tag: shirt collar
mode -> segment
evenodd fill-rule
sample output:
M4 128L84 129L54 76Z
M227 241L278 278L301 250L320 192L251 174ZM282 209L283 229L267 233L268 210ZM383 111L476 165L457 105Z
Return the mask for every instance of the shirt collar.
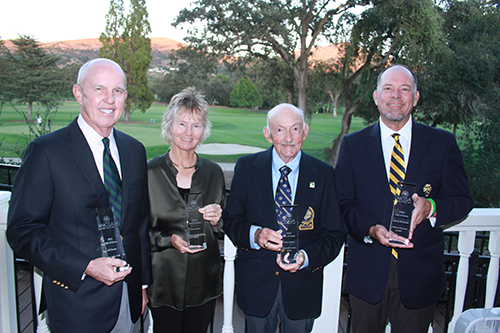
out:
M411 136L412 126L412 117L410 114L410 117L406 124L398 131L396 132L388 127L379 117L379 121L381 133L381 138L384 139L391 136L394 133L398 133L402 137L406 139L406 140L410 140Z
M273 172L279 172L279 170L282 166L286 165L291 169L293 173L297 172L299 167L302 151L300 150L293 160L288 163L284 163L284 162L279 156L277 153L275 148L273 146L272 153L272 166Z
M90 147L92 147L99 144L102 144L102 141L103 137L94 130L83 118L80 113L77 119L77 122L80 128ZM110 144L115 143L114 134L114 128L113 128L109 137L110 141Z

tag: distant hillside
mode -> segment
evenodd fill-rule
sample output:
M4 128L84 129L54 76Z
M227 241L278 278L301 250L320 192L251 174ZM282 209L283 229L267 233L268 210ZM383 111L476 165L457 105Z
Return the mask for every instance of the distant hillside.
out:
M45 49L61 58L60 65L63 66L74 63L78 63L82 64L91 59L98 57L100 48L102 45L98 38L92 38L88 39L82 39L44 43L40 43ZM168 54L172 49L177 49L184 44L168 38L151 38L153 60L150 68L166 67L170 66ZM339 48L335 45L329 45L331 46L319 47L313 49L311 60L317 60L328 61L337 60ZM6 40L5 45L12 51L15 49L13 44L10 40Z
M98 38L92 38L88 39L84 39L43 43L39 43L51 53L61 57L60 65L63 66L74 63L78 63L82 64L91 59L98 57L100 48L102 45ZM169 66L168 52L173 49L177 49L183 44L177 41L167 38L151 38L153 60L151 67ZM12 52L15 48L11 40L6 40L5 44Z

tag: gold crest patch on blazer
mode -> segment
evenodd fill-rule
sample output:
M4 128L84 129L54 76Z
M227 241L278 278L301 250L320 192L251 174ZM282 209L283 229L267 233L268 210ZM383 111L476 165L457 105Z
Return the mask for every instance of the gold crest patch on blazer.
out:
M315 214L313 209L311 208L313 207L309 207L304 217L304 220L300 223L299 228L299 230L303 231L308 230L313 230L314 228L314 216Z

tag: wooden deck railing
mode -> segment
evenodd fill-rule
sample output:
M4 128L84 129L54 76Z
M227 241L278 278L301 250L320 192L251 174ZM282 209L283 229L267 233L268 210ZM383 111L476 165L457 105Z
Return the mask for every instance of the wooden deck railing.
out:
M488 250L491 257L487 276L485 308L493 307L499 275L500 241L500 209L474 209L469 216L461 223L450 227L446 230L459 232L458 241L459 260L455 293L454 314L449 326L448 332L453 333L456 322L463 309L469 269L469 258L474 248L476 232L483 231L489 231ZM7 212L10 192L0 192L0 333L10 333L17 332L14 256L5 238ZM344 257L343 250L334 261L325 267L323 307L322 314L315 322L313 332L330 333L336 333L338 328L343 266ZM234 332L232 321L233 315L233 303L234 297L236 249L226 235L224 246L225 269L224 274L224 314L222 332L227 333ZM37 332L49 332L43 316L39 316ZM35 284L39 283L41 279L39 275L35 274ZM40 294L40 288L37 284L35 288L38 297Z

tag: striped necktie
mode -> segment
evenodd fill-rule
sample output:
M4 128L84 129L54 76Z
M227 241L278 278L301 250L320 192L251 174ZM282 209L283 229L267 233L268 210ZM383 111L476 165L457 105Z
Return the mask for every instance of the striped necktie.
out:
M109 138L103 138L102 141L104 145L103 158L103 173L104 183L108 196L108 202L113 212L119 227L120 225L121 217L122 197L122 193L121 180L115 163L111 155L109 147Z
M292 205L291 192L290 186L287 175L292 171L289 167L285 165L279 169L281 174L276 191L275 202L277 221L283 234L287 231L288 227L286 223L287 216L291 213L291 208L287 208L281 207L287 205Z
M389 183L391 192L396 199L396 195L399 195L401 191L401 187L399 183L404 181L405 177L405 167L403 150L399 140L400 135L398 133L394 133L391 135L395 141L391 157L390 170L390 177ZM393 248L391 252L394 257L398 260L398 255L397 251Z
M390 170L390 181L389 181L391 193L395 196L400 194L401 190L399 183L404 181L405 177L405 167L403 150L399 140L400 135L397 133L393 133L392 136L394 138L395 142L391 157Z

